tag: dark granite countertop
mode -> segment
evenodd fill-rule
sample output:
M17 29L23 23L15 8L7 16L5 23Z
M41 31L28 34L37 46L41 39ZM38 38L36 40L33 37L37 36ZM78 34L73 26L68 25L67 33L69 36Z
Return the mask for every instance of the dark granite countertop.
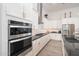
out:
M74 38L63 37L64 39L63 38L64 42L64 46L69 56L79 56L79 47L78 46L79 44L75 44L75 43L79 43L79 40L78 40Z
M79 43L79 40L78 40L74 38L68 38L64 37L65 39L64 40L68 41L66 42L75 43Z
M32 41L33 41L44 36L48 34L49 33L38 33L40 34L36 34L35 36L32 36Z

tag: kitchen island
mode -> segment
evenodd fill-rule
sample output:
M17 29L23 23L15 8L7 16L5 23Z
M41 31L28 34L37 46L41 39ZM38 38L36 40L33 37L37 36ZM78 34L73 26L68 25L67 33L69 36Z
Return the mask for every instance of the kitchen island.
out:
M69 38L63 37L64 45L65 51L65 55L68 56L79 56L79 40L78 40L74 38Z

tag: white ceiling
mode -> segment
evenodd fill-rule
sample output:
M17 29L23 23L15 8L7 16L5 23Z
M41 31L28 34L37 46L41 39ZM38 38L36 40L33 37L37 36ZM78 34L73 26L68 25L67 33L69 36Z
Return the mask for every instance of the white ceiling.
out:
M79 3L43 3L43 10L47 12L53 12L61 10L68 8L77 7L79 7Z

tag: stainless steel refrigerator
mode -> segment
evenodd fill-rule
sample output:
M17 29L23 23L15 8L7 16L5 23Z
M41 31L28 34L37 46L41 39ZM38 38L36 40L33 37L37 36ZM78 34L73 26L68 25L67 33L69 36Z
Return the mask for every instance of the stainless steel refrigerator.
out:
M75 51L74 46L74 38L75 26L74 24L62 24L62 35L64 44L65 54L66 55L71 56L72 55L72 51Z
M62 24L62 35L68 38L74 38L75 26L75 24Z

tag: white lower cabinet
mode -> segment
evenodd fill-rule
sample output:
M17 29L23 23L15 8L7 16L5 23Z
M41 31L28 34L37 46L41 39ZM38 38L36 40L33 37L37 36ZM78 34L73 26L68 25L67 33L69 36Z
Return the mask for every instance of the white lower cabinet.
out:
M33 46L32 51L31 51L27 54L25 55L28 56L36 56L41 50L48 42L50 39L49 33L48 35L46 35L34 41L33 42Z
M57 40L62 40L62 38L61 34L55 33L50 33L50 39Z

